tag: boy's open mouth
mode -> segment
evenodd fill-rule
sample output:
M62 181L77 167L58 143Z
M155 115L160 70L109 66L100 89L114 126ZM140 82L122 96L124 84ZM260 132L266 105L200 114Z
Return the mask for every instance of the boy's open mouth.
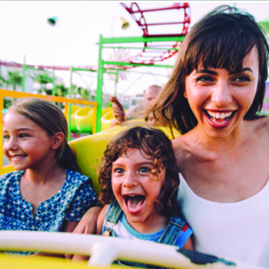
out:
M138 213L143 209L145 200L145 196L141 195L134 194L130 195L123 195L124 200L127 208L130 213Z

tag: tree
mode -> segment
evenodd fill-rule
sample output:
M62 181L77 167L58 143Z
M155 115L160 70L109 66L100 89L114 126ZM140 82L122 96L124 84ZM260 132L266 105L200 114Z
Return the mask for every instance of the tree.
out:
M19 70L15 70L11 71L8 71L8 77L6 81L6 83L9 87L11 85L13 90L16 91L17 86L22 86L23 77L20 74Z
M56 94L56 96L65 97L68 95L69 89L67 87L66 88L64 84L60 84L56 86L55 96Z
M35 83L39 83L40 84L40 88L38 90L39 95L40 93L45 92L47 96L48 95L52 95L52 88L47 88L47 84L53 84L54 80L54 78L50 76L48 72L47 71L43 71L42 73L40 72L30 76L34 81Z

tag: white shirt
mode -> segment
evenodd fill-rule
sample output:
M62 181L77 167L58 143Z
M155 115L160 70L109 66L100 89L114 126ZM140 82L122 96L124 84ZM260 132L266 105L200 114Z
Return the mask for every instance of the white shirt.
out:
M180 173L180 183L178 195L178 201L182 209L183 214L193 231L195 249L200 252L211 254L224 258L241 261L269 268L269 183L257 194L249 198L242 201L230 203L222 203L210 201L197 196L190 188Z

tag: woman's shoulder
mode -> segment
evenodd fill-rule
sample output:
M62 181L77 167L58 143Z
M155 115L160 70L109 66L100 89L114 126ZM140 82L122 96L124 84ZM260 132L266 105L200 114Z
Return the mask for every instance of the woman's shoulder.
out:
M247 120L248 126L251 126L251 130L257 135L265 135L263 136L268 137L269 135L269 118L267 117L262 117L254 120L248 121ZM249 128L248 130L250 130Z
M187 159L188 151L188 138L186 141L186 135L182 135L172 140L172 144L174 151L177 162L177 166L180 167L181 167L182 163L183 162Z

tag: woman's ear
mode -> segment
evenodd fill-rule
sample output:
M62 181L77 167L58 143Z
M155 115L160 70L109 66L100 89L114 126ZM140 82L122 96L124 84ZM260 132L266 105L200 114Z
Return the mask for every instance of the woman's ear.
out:
M184 96L187 100L188 99L186 91L186 89L184 89Z
M56 150L59 146L61 146L62 143L64 139L64 134L61 132L56 133L54 136L53 134L52 141L52 149Z

